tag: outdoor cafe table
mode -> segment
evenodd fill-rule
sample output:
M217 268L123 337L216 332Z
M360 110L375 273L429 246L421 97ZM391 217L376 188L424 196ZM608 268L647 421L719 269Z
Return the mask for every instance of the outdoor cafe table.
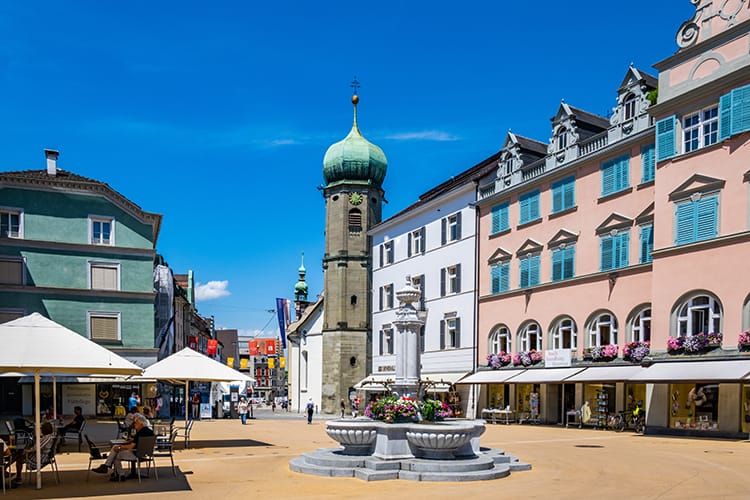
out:
M503 423L507 425L515 421L515 412L512 410L490 409L482 409L482 416L484 419L487 415L487 420L491 423Z

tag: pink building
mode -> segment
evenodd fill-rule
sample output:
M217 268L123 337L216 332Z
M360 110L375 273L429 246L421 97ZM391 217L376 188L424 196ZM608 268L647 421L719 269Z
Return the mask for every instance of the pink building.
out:
M750 386L744 384L750 365L740 333L750 328L750 286L740 277L750 275L750 112L750 6L733 1L720 8L714 1L696 1L696 15L678 30L679 52L654 66L659 70L658 91L656 78L630 66L619 88L613 115L608 120L562 102L552 121L551 137L546 144L509 133L496 172L480 182L478 197L478 352L480 365L489 365L466 380L478 389L480 409L509 408L512 417L555 423L580 418L574 411L588 401L593 412L589 425L605 425L612 415L640 404L647 410L647 431L697 435L738 435L750 429Z

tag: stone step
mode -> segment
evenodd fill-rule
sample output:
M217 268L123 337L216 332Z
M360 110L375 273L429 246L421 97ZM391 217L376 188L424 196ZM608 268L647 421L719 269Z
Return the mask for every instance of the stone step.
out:
M374 470L361 468L354 471L354 477L362 480L367 481L390 480L399 479L399 470Z
M324 467L356 468L365 466L365 461L370 457L362 456L350 456L337 454L338 449L320 449L303 455L308 464Z
M510 463L509 465L511 472L526 471L531 470L532 468L531 464L515 461L517 462Z
M399 472L399 479L419 481L440 482L462 482L499 479L510 475L510 468L506 465L496 465L491 469L487 470L449 473L450 472L418 472L403 470Z
M303 457L298 457L290 460L289 465L291 471L314 475L332 477L354 477L354 468L326 467L319 466L307 463Z
M492 457L477 457L469 459L443 460L417 459L405 460L402 464L401 469L416 472L461 473L494 469L495 465Z

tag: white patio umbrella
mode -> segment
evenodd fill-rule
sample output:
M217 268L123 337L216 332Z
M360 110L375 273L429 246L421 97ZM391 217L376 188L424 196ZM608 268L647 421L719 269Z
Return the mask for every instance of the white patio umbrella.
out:
M142 376L151 379L173 381L185 384L185 419L188 420L188 394L190 381L216 382L255 381L252 377L246 375L189 348L184 349L167 357L145 369Z
M41 464L40 432L40 377L64 374L86 375L91 374L114 375L138 375L142 372L141 368L103 347L75 332L46 318L37 312L0 325L0 372L17 372L34 376L36 464ZM41 468L37 467L37 489L41 488Z

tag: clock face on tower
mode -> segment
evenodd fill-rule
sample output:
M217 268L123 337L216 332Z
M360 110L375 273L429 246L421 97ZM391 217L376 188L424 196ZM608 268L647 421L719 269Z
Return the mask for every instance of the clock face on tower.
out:
M352 205L357 205L361 204L363 200L363 196L359 193L355 192L349 195L349 200Z

